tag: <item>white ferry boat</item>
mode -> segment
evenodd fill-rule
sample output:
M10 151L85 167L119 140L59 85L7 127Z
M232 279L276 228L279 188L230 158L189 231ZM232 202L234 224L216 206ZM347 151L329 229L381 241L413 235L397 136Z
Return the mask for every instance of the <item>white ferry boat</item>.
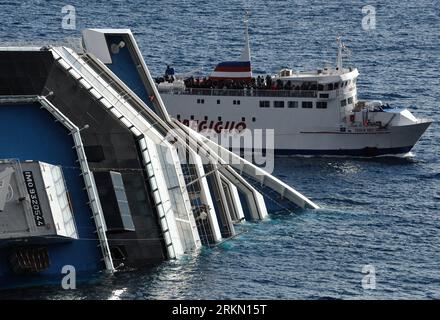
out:
M338 47L336 66L310 71L301 72L283 68L277 75L256 78L252 75L248 28L248 19L245 19L245 46L239 60L220 63L208 77L203 78L185 77L175 77L173 69L168 67L164 77L156 79L157 87L170 114L185 124L196 124L197 130L212 129L217 132L232 131L239 132L244 129L274 129L274 151L276 155L332 155L371 156L405 154L411 150L431 123L430 120L416 118L408 109L392 107L379 101L362 101L358 99L356 83L359 73L356 68L343 66L343 59L348 51L340 39L337 39Z

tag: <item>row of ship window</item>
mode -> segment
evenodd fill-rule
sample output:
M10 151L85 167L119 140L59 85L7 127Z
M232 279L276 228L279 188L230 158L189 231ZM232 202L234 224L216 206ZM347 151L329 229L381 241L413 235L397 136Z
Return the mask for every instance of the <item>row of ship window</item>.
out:
M313 108L313 101L302 101L301 104L301 108L309 109ZM287 107L290 108L298 108L300 104L299 101L287 101ZM316 104L316 108L319 109L326 109L327 107L327 102L325 101L317 101ZM276 108L284 108L285 106L285 101L274 101L273 103L273 107ZM259 102L260 108L270 108L271 103L269 102L271 101L261 101Z
M348 86L352 82L355 86L357 78L350 80L349 80L342 82L331 83L324 85L318 85L318 91L328 91L335 90L339 88L343 88Z
M182 120L182 118L180 114L177 114L177 120ZM193 115L191 115L190 118L190 120L195 120L195 116ZM220 115L217 119L218 121L222 121L222 117ZM242 122L245 122L247 118L243 117L241 119ZM256 117L252 117L252 122L255 122L256 121ZM208 116L204 116L204 120L207 121L208 121Z
M327 109L327 101L316 101L316 109ZM313 108L313 101L301 101L301 108L309 108L309 109ZM285 108L285 101L273 101L273 108ZM299 102L297 101L287 101L287 108L299 108ZM348 99L341 100L341 107L345 107L347 104L349 105L353 103L353 97L349 97ZM271 102L269 101L259 101L260 108L270 108ZM204 104L206 100L202 99L197 99L197 104ZM240 100L233 100L233 105L240 105ZM220 100L217 100L217 104L220 104Z
M348 104L349 105L353 103L353 97L349 97L348 99L341 100L341 107L345 107Z
M205 100L203 99L197 99L197 104L204 104L205 102ZM239 105L241 104L240 100L233 100L233 105ZM217 104L220 104L221 103L220 99L218 99L217 102Z

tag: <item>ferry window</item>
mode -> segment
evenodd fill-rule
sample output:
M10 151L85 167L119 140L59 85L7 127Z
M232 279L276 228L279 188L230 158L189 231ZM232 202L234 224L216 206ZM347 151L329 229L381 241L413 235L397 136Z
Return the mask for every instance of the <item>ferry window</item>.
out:
M318 91L324 91L324 86L322 84L318 84Z
M347 105L347 101L344 99L345 100L341 100L341 107L345 107Z
M331 83L328 84L328 89L329 91L333 90L333 84Z
M240 100L237 100L237 104L240 105Z
M353 97L349 97L348 100L348 104L352 104L353 102Z
M260 101L259 104L260 104L260 108L269 108L270 106L270 101Z
M318 101L316 104L316 108L319 109L326 109L327 107L327 102L323 101Z
M217 100L217 104L220 104L220 100Z
M303 101L302 104L302 108L313 108L313 102L311 101Z
M252 117L252 122L255 122L256 120L256 118L254 117Z
M319 96L321 98L329 98L329 94L327 93L320 93Z
M237 104L236 100L233 100L233 105L236 105Z
M284 108L284 101L274 101L274 107L277 108Z
M198 99L197 100L197 104L198 104L202 103L200 101L202 100Z
M181 119L181 115L179 114L177 114L177 120L180 120Z
M218 119L218 121L222 121L222 117L219 116Z
M208 120L208 116L204 116L204 120L207 121Z
M242 122L245 122L246 121L245 117L242 117Z
M288 101L288 108L298 108L298 101Z
M339 83L334 83L334 89L338 89L339 87Z
M204 104L205 100L203 99L201 99L201 103Z
M194 115L191 115L190 118L192 120L194 120Z

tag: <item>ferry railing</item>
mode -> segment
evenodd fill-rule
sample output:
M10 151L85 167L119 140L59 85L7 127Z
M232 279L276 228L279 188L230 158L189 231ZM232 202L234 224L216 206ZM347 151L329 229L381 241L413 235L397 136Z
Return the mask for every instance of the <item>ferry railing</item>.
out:
M259 97L294 97L317 98L318 96L318 91L310 90L263 90L250 88L244 89L226 89L204 88L184 88L186 89L178 88L159 88L159 92L163 93L167 93L179 95L196 95L219 96L236 96Z
M312 98L333 99L343 95L347 91L343 89L339 89L327 91L303 90L265 90L249 88L243 89L227 89L205 88L170 88L158 87L159 93L164 93L178 95L189 95L212 96L227 96L260 97L271 97L290 98L288 97L297 98ZM356 88L352 87L348 89L350 93Z

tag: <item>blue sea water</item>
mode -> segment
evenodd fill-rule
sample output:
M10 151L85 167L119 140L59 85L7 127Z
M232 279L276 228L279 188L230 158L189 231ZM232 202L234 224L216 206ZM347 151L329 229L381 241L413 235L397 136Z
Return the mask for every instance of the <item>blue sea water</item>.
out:
M243 44L242 16L245 8L251 11L250 31L254 73L274 73L284 66L300 69L315 68L335 59L336 50L335 37L341 35L353 52L347 63L359 68L358 90L360 98L380 99L393 105L410 108L419 117L432 118L434 122L407 158L354 159L350 158L277 158L274 174L316 201L323 208L282 215L273 215L266 221L240 225L241 235L219 246L181 260L165 262L151 269L105 277L95 284L79 284L77 290L66 291L56 288L40 288L0 293L0 298L93 299L311 299L333 298L354 299L440 299L440 135L439 131L440 61L440 8L435 1L314 1L296 0L284 1L262 0L243 1L182 0L64 1L0 1L0 42L64 42L79 38L81 29L86 27L131 28L153 75L162 75L166 64L172 64L180 74L203 67L203 72L208 73L217 62L233 59L239 55ZM76 7L76 30L61 30L62 8L66 3ZM365 4L376 7L376 29L367 31L362 28L362 8ZM362 287L364 265L375 266L376 289L366 289Z

